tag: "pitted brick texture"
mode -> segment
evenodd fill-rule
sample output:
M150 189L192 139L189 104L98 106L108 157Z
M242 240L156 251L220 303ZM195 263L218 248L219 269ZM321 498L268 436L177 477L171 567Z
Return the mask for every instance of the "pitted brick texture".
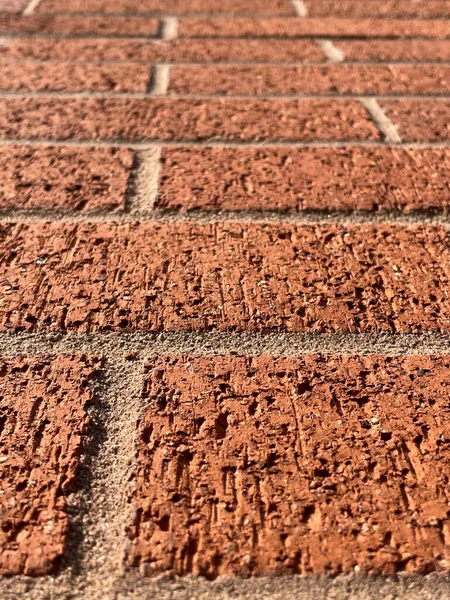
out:
M93 91L116 92L145 92L149 86L151 75L151 68L144 65L130 64L119 65L79 64L55 62L51 63L22 62L18 63L0 63L0 90L61 91Z
M114 60L166 62L240 62L244 55L246 62L293 62L300 61L325 62L323 54L313 40L278 39L274 40L236 39L231 45L229 40L208 40L184 39L171 41L131 39L77 39L35 38L31 39L5 38L0 46L0 60L6 60L28 58L43 60L106 61Z
M0 575L22 574L35 576L49 573L55 570L62 558L68 530L67 500L69 495L77 491L76 476L86 441L88 422L87 407L94 399L88 385L100 365L98 360L84 356L69 356L5 358L0 360L1 395L0 400L0 455L2 475L0 485Z
M447 2L440 0L370 0L366 1L356 0L305 0L305 5L311 17L331 17L329 16L344 18L368 18L385 17L391 19L399 17L414 17L429 18L450 17L450 7Z
M210 148L197 148L163 149L161 157L161 169L156 207L166 209L253 210L444 210L450 206L450 149L428 149L350 148L261 149L237 148L230 149Z
M282 36L293 37L297 36L350 37L385 37L390 38L419 37L437 39L450 38L450 24L449 20L414 19L410 20L402 19L345 19L325 18L291 19L287 18L259 19L242 18L238 19L216 18L192 18L186 17L180 19L179 33L180 37L267 37Z
M446 99L437 101L415 100L386 100L380 101L380 105L386 112L391 121L397 125L399 133L404 141L424 141L431 142L446 141L450 140L450 101Z
M450 438L450 356L417 356L417 349L449 348L450 233L447 214L450 206L450 2L439 0L34 0L0 0L0 340L7 352L31 355L0 360L0 577L0 597L114 597L160 589L161 600L182 593L214 595L217 590L198 580L145 582L146 575L234 576L356 573L450 573L450 495L448 483ZM241 598L255 585L234 579L224 586ZM313 585L331 599L335 585L320 577ZM285 596L284 580L271 580L275 595ZM392 577L386 585L398 591L411 585ZM376 347L389 354L414 354L398 357L366 355ZM96 380L102 367L99 348L105 351L106 371ZM411 581L426 593L430 589L420 578ZM273 348L273 356L260 356L263 347ZM309 355L311 344L325 354ZM65 354L85 348L89 355ZM217 355L216 340L227 356ZM361 585L351 579L347 591ZM151 355L143 365L144 347Z
M365 61L411 61L415 62L426 61L430 61L434 62L450 60L450 41L440 40L440 41L416 39L394 40L345 40L341 39L336 41L335 45L343 52L346 60Z
M168 571L183 575L191 572L212 578L222 574L255 575L265 573L338 573L359 567L363 572L388 574L401 570L420 572L449 567L449 499L446 473L450 465L449 358L429 357L386 358L382 357L330 357L310 356L299 358L176 356L150 359L144 394L147 406L138 428L136 491L133 499L137 512L130 533L132 544L129 561L149 574Z
M1 228L1 268L0 329L36 331L58 330L79 331L187 330L298 331L354 332L450 330L450 310L447 299L450 271L449 235L445 228L431 227L313 225L309 226L238 224L199 225L186 223L160 224L70 224L39 224L5 225Z
M38 12L78 11L85 12L119 13L154 12L167 14L188 13L220 13L241 15L239 14L259 13L293 15L294 11L288 0L111 0L74 0L68 6L66 2L59 0L44 0L39 4Z
M295 66L288 67L280 66L202 66L172 67L169 91L180 94L247 94L251 95L266 94L402 94L448 94L450 90L450 65L391 65L387 66L365 65Z
M50 34L69 35L73 36L80 35L96 35L101 36L106 35L129 36L154 36L158 33L159 23L158 19L148 17L82 16L73 15L34 16L0 15L0 33L6 34L19 33Z
M127 149L43 147L11 146L0 146L0 168L2 175L0 179L0 209L68 209L80 211L124 209L128 184L133 163L133 153Z
M316 100L218 99L198 100L165 98L133 99L123 98L87 99L33 98L8 98L0 98L0 136L87 140L104 139L137 140L158 138L167 140L200 139L206 140L215 138L233 140L314 140L379 139L380 134L370 121L364 108L357 101L349 100L320 99Z

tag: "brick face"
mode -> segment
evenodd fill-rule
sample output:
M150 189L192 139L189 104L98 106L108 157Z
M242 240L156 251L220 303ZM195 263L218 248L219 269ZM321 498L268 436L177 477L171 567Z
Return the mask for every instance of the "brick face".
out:
M262 225L242 223L200 225L187 223L157 224L77 224L5 224L1 230L2 301L0 305L0 330L62 331L198 330L368 332L386 331L403 332L450 329L450 311L447 300L450 257L447 230L439 227L364 226L318 225L304 226L285 224Z
M81 148L8 146L0 146L0 167L2 174L0 181L0 209L51 209L84 211L95 210L123 210L125 206L126 194L133 162L133 153L126 149Z
M388 61L413 61L417 62L424 61L450 61L450 41L440 40L440 41L416 39L404 40L341 40L336 41L337 46L342 52L347 60Z
M87 404L93 401L93 395L88 386L100 365L96 358L61 356L57 357L0 358L2 390L0 409L2 427L0 431L0 453L2 469L0 504L0 575L21 574L35 576L53 572L61 561L68 532L67 498L70 493L77 490L76 474L80 466L80 455L85 445L89 420L86 410Z
M176 66L171 69L171 77L169 91L180 94L266 94L296 94L300 93L341 94L444 94L449 93L450 67L446 65L416 65L412 66L396 65L382 66L368 65L297 66L293 67L273 66L203 66L183 67Z
M309 356L301 358L172 356L167 358L152 358L144 388L146 409L138 428L136 491L134 497L137 519L131 530L132 544L129 561L144 568L148 575L168 570L180 575L191 573L212 577L223 574L337 573L359 567L363 572L389 574L401 569L413 572L446 565L449 557L443 541L448 535L449 500L445 472L449 465L448 442L450 430L448 358L430 357L385 358L331 357Z
M2 0L0 7L0 13L18 13L22 11L28 4L29 0Z
M237 39L230 44L228 40L213 39L209 40L183 39L170 41L114 38L115 39L76 39L36 38L30 39L11 38L3 40L0 46L0 60L6 60L28 58L43 60L61 60L108 61L113 60L167 62L240 62L245 55L246 62L292 62L301 61L324 62L323 54L312 40L280 39L273 40Z
M379 133L369 120L366 111L358 102L349 100L240 100L136 99L111 98L103 99L15 98L0 98L0 135L7 137L31 137L47 139L65 139L72 138L80 140L110 139L140 140L157 138L165 140L202 139L222 138L228 140L302 140L379 139Z
M174 14L181 13L209 12L214 13L237 14L260 13L292 15L294 12L288 0L154 0L75 0L68 5L60 0L43 0L39 6L38 11L42 13L64 11L100 12L105 14L112 13L118 13L153 12Z
M80 64L64 63L49 63L21 62L20 64L14 63L0 63L0 89L4 90L55 91L70 91L139 92L145 92L149 86L151 75L151 68L144 65L131 64L117 65Z
M446 149L411 150L379 148L349 148L340 149L332 148L273 149L165 148L162 153L159 194L156 200L156 208L179 210L200 209L215 210L331 210L443 210L450 206L450 151Z
M260 19L250 19L180 18L179 33L181 37L266 37L285 36L289 37L302 36L345 37L386 37L390 38L419 37L437 39L449 38L450 34L450 23L446 20L369 19L340 19L326 18L290 19L286 18Z
M154 36L158 33L159 22L156 18L140 17L129 17L77 16L65 15L43 16L34 16L0 15L0 33L41 33L77 36L97 35L140 36Z
M359 0L304 0L310 17L324 17L326 18L331 16L345 18L367 18L386 17L390 19L400 17L412 17L429 18L450 17L450 8L448 3L437 0L415 0L412 2L409 0L370 0L366 2Z
M449 124L450 110L450 104L448 100L436 101L414 100L395 101L391 100L385 100L379 103L385 110L391 120L397 124L400 135L404 141L426 141L431 142L446 141L450 139L450 128Z

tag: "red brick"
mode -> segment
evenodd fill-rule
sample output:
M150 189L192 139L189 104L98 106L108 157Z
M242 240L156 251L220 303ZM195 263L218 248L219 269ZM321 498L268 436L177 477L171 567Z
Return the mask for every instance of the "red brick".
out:
M383 17L393 18L404 17L420 17L425 18L446 17L450 17L450 7L447 2L440 0L370 0L366 1L362 0L305 0L305 5L311 17L323 17L362 18L366 17L370 18Z
M67 512L67 496L77 489L76 476L79 469L89 421L85 407L94 400L88 385L99 366L99 360L84 357L56 356L50 357L41 356L24 358L5 358L0 361L2 392L0 407L2 427L0 431L0 449L2 472L0 503L0 575L23 574L35 576L50 573L57 568L63 555L69 524Z
M161 158L162 163L158 196L156 202L156 208L176 210L202 209L211 210L403 210L444 210L450 207L450 149L353 148L343 148L258 149L246 148L190 148L164 149Z
M156 12L166 14L201 13L225 13L246 14L253 13L290 15L295 14L288 0L73 0L69 6L66 2L59 0L43 0L38 7L38 12L78 12L125 13Z
M149 86L151 74L151 68L145 65L131 64L112 64L106 65L96 64L50 63L23 62L19 63L0 63L0 89L4 90L57 91L76 91L145 92Z
M224 62L241 61L244 55L246 62L288 62L307 61L324 62L324 57L314 41L290 39L284 40L257 40L248 39L236 40L231 44L226 40L206 40L188 39L167 41L142 39L75 39L35 38L31 39L15 38L5 38L0 46L0 60L29 58L43 60L107 61L112 60L130 61L199 62Z
M446 100L433 101L417 100L386 100L380 102L380 106L385 110L391 121L397 125L399 133L404 141L429 141L429 142L450 140L450 102Z
M390 61L450 61L450 41L412 40L338 40L334 43L343 53L347 60Z
M1 0L0 5L0 13L19 13L26 7L30 0Z
M370 121L364 108L357 101L327 100L289 100L227 99L207 100L171 99L85 98L80 99L0 97L0 136L91 140L96 139L117 139L140 140L156 138L170 140L221 138L231 140L290 140L379 139L379 133Z
M309 94L369 94L412 94L447 94L450 90L450 65L391 65L387 66L373 65L292 66L203 66L176 66L171 68L169 91L180 94Z
M278 36L293 37L300 36L311 37L315 36L332 37L385 37L389 38L418 37L438 39L450 37L450 22L446 20L373 19L303 18L296 19L288 18L258 19L242 18L238 19L216 18L181 18L179 25L179 37L271 37Z
M450 307L447 299L450 274L449 232L443 227L370 225L359 226L227 223L211 224L174 223L4 224L0 229L1 259L0 329L36 331L61 330L74 331L143 330L202 330L206 329L256 331L270 330L297 331L353 332L450 330Z
M0 182L0 209L67 209L84 211L124 209L126 192L133 161L133 153L127 149L43 147L15 146L0 146L0 168L2 175Z
M135 495L136 519L131 528L129 562L149 574L168 571L181 575L192 573L213 578L219 575L252 575L291 573L314 574L336 574L342 571L388 574L404 570L417 573L448 568L450 554L448 549L450 500L446 476L450 467L449 357L338 357L306 356L301 358L172 356L152 359L143 392L147 405L138 427L136 489Z
M143 17L118 17L57 15L53 16L32 16L0 15L0 33L45 33L65 35L93 35L144 36L157 35L159 28L159 21L153 18Z

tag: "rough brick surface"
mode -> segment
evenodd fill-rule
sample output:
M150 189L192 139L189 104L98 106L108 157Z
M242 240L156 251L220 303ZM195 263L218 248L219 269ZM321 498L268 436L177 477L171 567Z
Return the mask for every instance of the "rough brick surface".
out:
M124 209L127 189L133 162L133 153L126 149L83 148L8 146L0 146L0 167L2 175L0 182L0 209L47 209L98 210Z
M343 19L325 18L291 19L287 18L259 19L239 18L241 19L213 18L180 18L179 35L183 37L263 37L286 36L359 37L385 37L389 38L420 37L438 39L450 37L450 22L446 20L438 20L375 19Z
M338 40L334 43L343 53L346 60L389 61L450 61L450 41L441 40L441 41L413 39L407 40Z
M379 132L370 121L364 108L356 100L281 100L233 99L228 100L148 99L109 98L105 99L63 99L51 98L0 98L0 136L90 140L97 139L114 139L139 140L156 138L170 140L222 138L232 140L314 140L379 139Z
M169 41L113 38L115 39L75 39L35 38L31 39L9 38L3 40L0 46L0 60L28 58L43 60L62 60L107 61L112 60L166 62L232 62L241 61L244 55L246 62L292 62L301 61L324 62L324 56L313 40L280 39L272 40L236 39L231 45L228 40L206 40L186 39Z
M18 13L22 11L28 4L29 0L2 0L0 3L0 13Z
M147 407L139 426L135 503L137 519L130 532L133 542L129 560L150 574L162 571L199 574L214 577L221 574L312 573L351 571L356 566L366 572L387 574L406 569L412 573L448 567L449 505L446 472L450 466L449 358L423 357L391 358L376 357L346 358L312 356L303 358L176 356L151 360L144 391Z
M154 330L207 329L313 331L399 331L450 330L450 310L447 299L450 271L449 232L441 227L357 226L324 225L319 226L232 224L199 225L187 223L159 224L37 224L4 225L1 229L1 280L0 329L5 330Z
M446 0L26 0L0 0L0 343L9 357L0 362L0 599L31 599L249 598L444 598L446 578L293 577L220 580L212 584L200 577L145 579L157 575L222 575L335 574L450 573L450 402L450 224L450 2ZM105 372L96 356L105 354Z
M61 91L76 91L145 92L149 86L151 75L151 68L145 65L131 64L116 64L104 65L94 64L52 63L20 62L22 63L0 63L0 90Z
M367 65L293 66L208 66L198 66L172 67L169 91L181 94L293 94L301 93L322 94L446 94L450 91L450 65L391 65L387 66Z
M293 10L289 0L159 0L74 0L68 6L66 2L59 0L43 0L39 7L39 12L78 11L87 12L118 13L155 12L167 14L188 13L230 13L237 14L260 13L294 15Z
M375 148L350 148L259 149L241 148L227 149L199 148L164 149L162 153L159 193L155 207L166 209L249 210L407 210L441 210L450 207L450 149L428 149L414 150Z
M47 33L63 35L87 35L148 36L157 34L159 27L159 22L156 18L140 17L117 17L61 15L49 16L30 16L0 15L0 33Z
M388 100L384 101L380 101L380 105L384 108L389 117L398 127L400 135L404 141L445 141L450 140L450 102L447 100L433 101L411 100Z
M0 504L0 575L21 573L34 576L52 572L61 560L68 531L67 499L69 495L77 490L76 477L86 439L88 423L87 407L94 399L88 385L99 365L99 361L82 356L41 357L0 359L0 372L2 392L0 402L1 427L0 432L0 457L2 470Z
M350 17L355 18L366 18L387 17L390 19L400 17L419 17L423 18L450 17L450 7L447 2L440 0L370 0L366 1L362 0L305 0L305 5L311 17L328 17L332 16L346 18Z

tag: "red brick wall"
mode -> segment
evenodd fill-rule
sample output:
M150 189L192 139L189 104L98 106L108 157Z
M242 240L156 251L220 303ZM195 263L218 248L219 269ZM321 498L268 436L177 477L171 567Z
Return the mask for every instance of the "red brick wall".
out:
M450 148L450 11L447 1L364 0L180 0L33 0L0 3L0 466L0 596L7 598L235 598L324 597L329 589L338 597L394 597L450 597L449 582L438 575L449 570L450 352L449 264ZM359 579L355 574L390 575L399 572L420 576L414 579ZM323 574L323 579L292 577Z

